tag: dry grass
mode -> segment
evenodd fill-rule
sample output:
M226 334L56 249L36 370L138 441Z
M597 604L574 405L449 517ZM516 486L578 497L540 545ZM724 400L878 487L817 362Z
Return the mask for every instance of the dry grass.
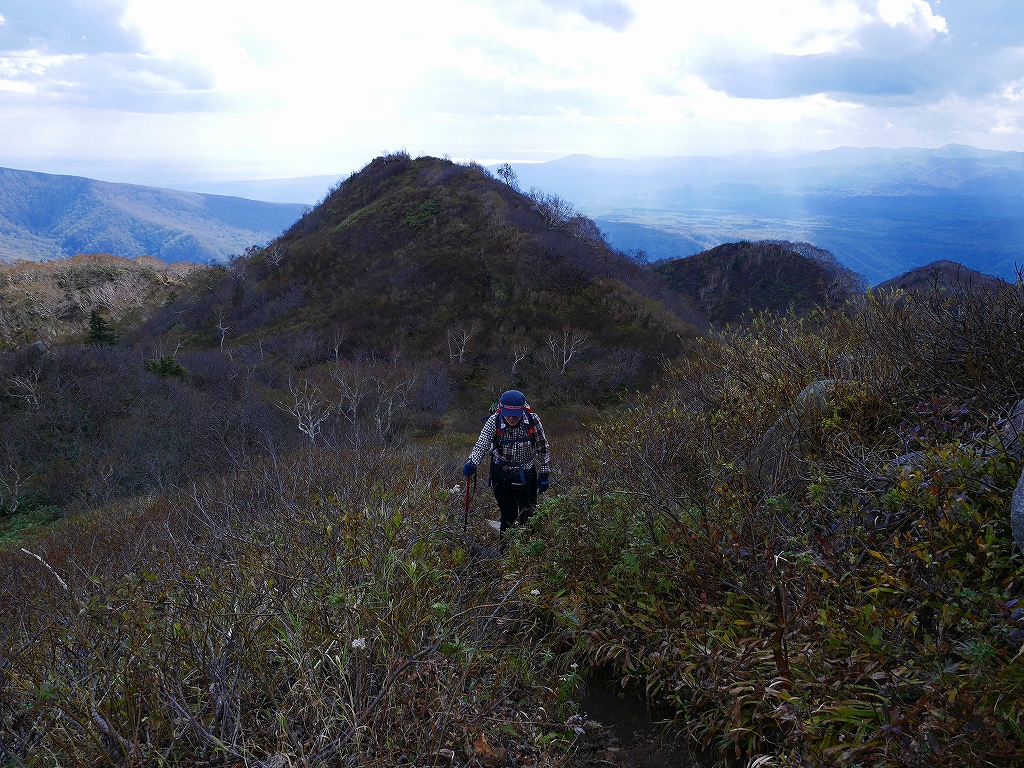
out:
M439 456L406 452L373 456L311 451L274 463L252 463L232 476L132 511L121 508L69 522L4 559L0 664L0 755L7 765L100 765L216 764L339 765L448 764L455 754L486 762L507 748L538 765L559 763L572 734L551 680L558 680L553 654L544 655L544 632L523 608L522 581L493 562L473 560L461 535L460 494L451 490L453 472L442 472Z

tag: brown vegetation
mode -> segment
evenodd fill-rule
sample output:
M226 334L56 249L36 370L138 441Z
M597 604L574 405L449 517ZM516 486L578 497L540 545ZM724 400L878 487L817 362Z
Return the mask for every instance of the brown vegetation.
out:
M180 292L190 271L205 268L183 263L169 264L150 257L128 259L102 254L91 254L44 262L0 263L0 349L10 349L39 340L49 343L84 337L91 312L99 311L115 324L137 324L147 317L153 307Z
M194 485L188 492L83 517L3 558L0 600L0 757L6 764L117 765L186 764L341 765L450 764L471 760L498 766L508 750L526 764L551 765L575 735L566 721L573 676L553 691L564 663L545 653L544 631L530 615L521 578L472 557L459 531L459 489L449 489L448 452L427 452L392 452L400 471L386 472L366 453L309 451L273 461L253 461L223 479Z
M725 760L742 758L748 765L859 766L1021 764L1024 760L1023 712L1017 692L1024 679L1022 660L1024 568L1011 543L1008 505L1021 468L1018 457L1006 450L1005 415L1024 389L1024 296L1005 283L1001 289L872 296L856 307L821 313L807 321L761 315L747 328L733 327L676 370L672 381L599 430L585 448L573 490L549 504L511 566L532 572L546 612L579 656L645 691L650 705L674 717L678 729ZM749 458L801 391L814 381L838 382L825 406L804 411L786 461L766 476L751 471Z
M777 314L793 313L803 317L824 304L840 304L863 291L865 285L862 277L841 266L828 252L802 244L779 241L743 242L724 244L695 255L659 263L652 268L672 291L701 311L709 322L719 326L765 311Z
M153 301L125 312L120 343L19 348L0 357L0 518L7 550L0 552L0 761L12 765L566 765L583 725L578 696L585 669L610 674L674 722L675 733L729 763L814 766L1024 764L1021 704L1024 568L1010 541L1008 503L1021 468L1000 419L1024 393L1024 298L1018 286L872 294L807 315L763 313L699 342L648 271L607 248L572 212L539 210L556 202L497 183L481 169L399 154L380 158L338 188L281 240L218 267L173 277L177 298L133 328ZM459 469L473 440L486 400L524 381L555 442L553 486L530 528L514 533L503 558L481 558L482 520L464 537ZM129 295L128 284L89 276L123 264L83 261L64 280L78 295ZM575 401L612 411L591 430L572 417ZM660 386L644 395L629 391L650 382L666 357L671 364ZM25 527L81 510L93 510L33 533Z

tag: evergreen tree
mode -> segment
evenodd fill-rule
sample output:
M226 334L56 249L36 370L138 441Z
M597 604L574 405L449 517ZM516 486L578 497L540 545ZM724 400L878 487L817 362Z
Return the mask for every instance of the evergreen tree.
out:
M113 345L117 343L118 339L110 324L97 310L93 310L90 315L89 328L86 338L86 344L105 345Z

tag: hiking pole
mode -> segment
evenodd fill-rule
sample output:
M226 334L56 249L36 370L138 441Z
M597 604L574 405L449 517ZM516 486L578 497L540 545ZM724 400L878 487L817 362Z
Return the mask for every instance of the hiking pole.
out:
M465 505L463 534L465 535L468 525L468 514L470 507L470 501L471 497L470 492L470 483L472 479L475 492L475 488L477 477L475 472L471 477L466 477Z

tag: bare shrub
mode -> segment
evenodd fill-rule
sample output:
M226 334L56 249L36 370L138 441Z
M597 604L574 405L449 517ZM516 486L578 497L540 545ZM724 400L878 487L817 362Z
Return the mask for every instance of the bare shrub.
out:
M328 396L324 394L316 383L307 378L303 378L296 382L289 380L288 385L289 396L279 403L278 407L290 415L295 420L298 430L309 439L311 444L315 445L325 423L331 415L334 406Z
M577 214L572 204L553 193L548 193L536 188L531 188L527 195L535 204L543 217L549 229L554 230L561 229L571 222Z
M353 453L309 452L273 462L251 462L230 478L198 484L171 499L114 509L72 523L1 559L0 634L0 747L5 760L21 763L52 759L68 764L148 764L162 760L172 748L177 760L195 763L226 758L243 762L433 764L477 741L497 753L513 745L524 758L547 765L549 733L573 732L564 722L568 713L527 670L542 669L543 636L527 616L520 580L502 578L498 569L469 559L456 528L459 494L445 490L451 481L437 455L392 454L401 474L381 475L376 458Z
M566 329L559 335L549 335L546 342L551 369L560 375L565 373L568 366L573 359L578 356L587 348L590 336L587 332L574 329Z

